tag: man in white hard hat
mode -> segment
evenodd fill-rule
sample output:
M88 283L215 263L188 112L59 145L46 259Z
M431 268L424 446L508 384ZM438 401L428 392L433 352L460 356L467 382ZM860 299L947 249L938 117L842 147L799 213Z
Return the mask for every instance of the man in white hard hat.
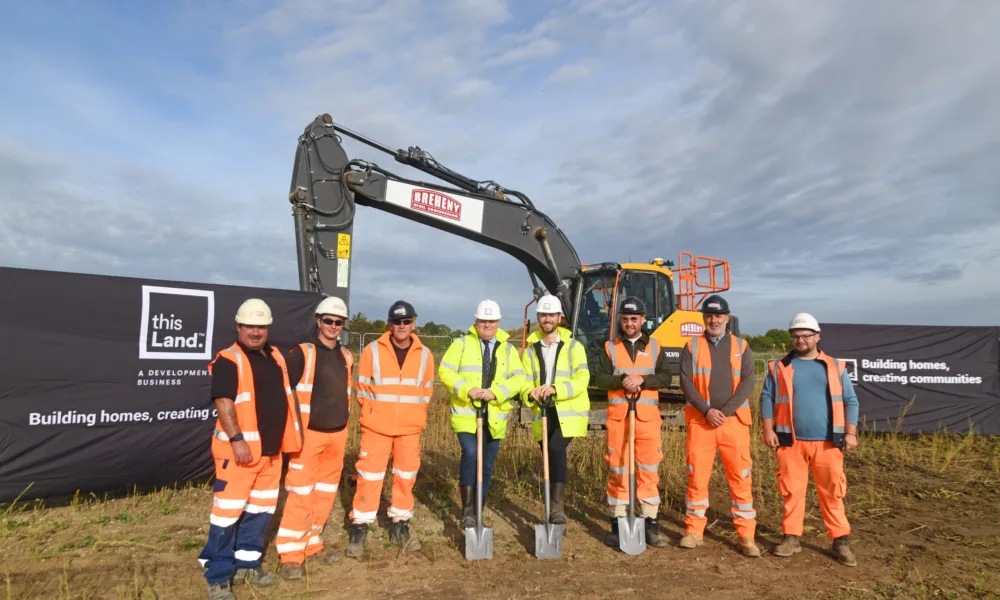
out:
M459 485L463 507L462 529L475 525L476 479L477 453L481 451L483 459L483 494L484 504L492 474L494 461L507 428L508 414L512 406L511 400L520 393L524 382L524 372L516 349L507 342L509 334L498 327L501 316L500 308L495 301L487 299L478 304L475 314L475 321L467 334L453 342L443 357L438 371L440 380L451 392L451 426L457 434L461 448L460 475ZM477 448L476 406L484 406L483 447Z
M573 438L587 436L590 402L587 390L590 379L590 372L583 344L574 339L568 329L559 326L562 318L562 306L558 296L546 295L538 300L536 310L539 329L529 334L522 360L526 381L520 395L523 402L532 409L533 417L532 427L535 440L541 447L542 439L541 414L544 409L547 417L549 462L552 501L549 521L554 524L566 524L565 503L565 488L567 480L567 448Z
M208 540L199 557L208 585L209 600L233 600L232 583L247 582L260 586L273 585L273 576L260 568L266 532L277 505L282 467L282 452L298 452L302 447L302 436L297 403L291 389L285 360L279 351L268 343L269 327L272 323L271 309L261 299L249 299L240 306L236 316L237 342L219 352L208 367L212 377L211 393L219 413L211 444L216 470Z
M789 324L793 350L782 359L770 361L761 396L761 413L764 444L777 451L779 490L784 500L783 540L773 552L776 556L787 557L802 550L798 539L802 535L807 489L810 470L815 483L823 520L837 560L845 566L856 566L857 562L848 542L850 527L844 507L847 484L842 453L856 448L859 403L843 361L832 358L817 348L820 337L820 325L810 313L798 313Z
M353 355L339 340L348 318L346 302L337 297L325 297L315 309L316 338L294 346L288 353L288 369L290 381L294 383L304 431L303 449L299 452L291 454L285 484L288 494L276 540L276 546L281 562L281 575L287 579L300 579L303 574L302 566L307 558L330 564L339 558L338 554L325 547L322 534L333 506L340 481L348 432L349 407L351 398Z

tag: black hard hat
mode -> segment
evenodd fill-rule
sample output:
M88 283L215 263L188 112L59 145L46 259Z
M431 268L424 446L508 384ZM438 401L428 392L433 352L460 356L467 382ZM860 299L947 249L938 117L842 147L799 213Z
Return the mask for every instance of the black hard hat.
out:
M715 294L705 299L700 308L700 312L707 314L729 314L730 310L727 301L719 295Z
M629 296L623 299L619 307L619 314L633 314L642 315L646 314L645 304L638 298L633 296Z
M408 302L402 300L398 300L389 308L387 321L405 318L413 318L417 317L414 307Z

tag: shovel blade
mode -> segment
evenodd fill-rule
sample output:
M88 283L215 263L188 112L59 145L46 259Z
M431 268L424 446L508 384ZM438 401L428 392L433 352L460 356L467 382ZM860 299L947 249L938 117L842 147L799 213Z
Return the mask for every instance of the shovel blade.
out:
M493 531L492 527L483 527L481 530L474 527L465 529L465 539L466 543L465 556L467 560L490 560L493 556Z
M535 524L535 556L539 559L557 559L562 557L562 540L565 533L565 526L562 524L552 524L547 526L544 524Z
M635 517L632 521L627 517L619 517L617 521L619 533L619 545L621 550L625 553L631 555L639 555L646 549L645 532L645 517Z

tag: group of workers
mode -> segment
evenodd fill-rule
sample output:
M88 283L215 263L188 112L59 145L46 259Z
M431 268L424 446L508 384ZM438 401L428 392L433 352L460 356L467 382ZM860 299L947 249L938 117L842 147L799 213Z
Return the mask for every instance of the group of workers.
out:
M626 297L618 305L618 335L605 343L592 379L584 346L562 324L563 312L559 298L547 294L536 303L538 329L527 338L523 354L508 341L509 335L499 327L500 307L492 299L479 302L469 332L453 341L436 368L434 356L415 333L417 314L412 304L401 300L389 307L386 332L363 348L355 370L353 354L339 342L349 316L342 299L327 296L315 308L316 336L283 353L267 341L273 314L263 300L249 298L236 312L237 341L217 354L209 366L218 417L211 445L216 471L208 540L199 557L207 578L209 600L233 600L232 584L272 585L275 577L261 568L266 533L278 503L284 453L288 455L287 494L275 540L284 579L301 579L306 560L330 564L340 556L324 544L323 535L341 480L354 380L361 432L346 556L363 556L369 525L375 521L391 456L390 541L406 550L419 550L420 542L409 526L414 514L413 488L420 468L421 442L436 374L450 393L450 423L461 448L459 487L462 506L460 528L476 527L477 458L482 452L482 497L487 495L495 462L515 399L532 409L534 440L542 445L541 414L547 415L551 500L550 523L566 523L567 449L573 438L586 436L590 416L589 384L608 391L605 461L610 470L606 491L611 527L604 544L619 547L618 517L626 515L629 501L629 406L634 407L635 502L644 521L646 543L657 548L668 544L657 523L660 505L659 468L663 458L659 390L671 384L665 351L645 330L646 310L640 298ZM858 401L843 363L817 349L821 329L813 316L800 312L789 323L793 349L783 358L770 362L759 404L764 444L776 451L778 486L784 500L783 539L772 552L785 558L799 551L809 473L814 477L823 519L838 562L852 567L857 564L848 542L850 527L843 508L846 489L843 454L857 446ZM731 512L742 555L759 558L752 481L750 398L754 389L754 360L746 341L727 331L730 310L724 297L712 294L701 304L705 332L688 340L681 353L679 381L685 398L687 492L685 530L678 547L692 549L702 544L709 505L709 482L718 450L732 499ZM477 443L477 418L482 418L481 443Z

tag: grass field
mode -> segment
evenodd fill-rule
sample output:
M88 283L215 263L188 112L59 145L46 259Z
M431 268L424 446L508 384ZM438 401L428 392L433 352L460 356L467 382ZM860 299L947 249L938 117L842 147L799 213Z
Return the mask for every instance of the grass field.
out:
M662 525L673 545L664 549L649 548L640 557L628 557L601 544L609 525L603 500L607 472L603 460L603 432L570 445L571 477L568 494L571 521L560 562L540 562L533 557L533 527L542 516L540 453L528 430L515 430L501 447L485 519L495 530L494 561L465 562L463 534L456 526L459 445L447 422L447 396L440 389L432 403L416 490L418 502L413 528L424 544L420 552L403 554L389 545L382 503L379 525L369 535L368 554L359 561L345 558L331 566L311 567L307 579L266 588L237 587L237 598L350 598L383 597L430 598L609 598L637 594L644 598L695 597L742 598L1000 598L1000 439L953 433L913 437L890 432L862 435L859 448L847 456L847 510L854 529L852 540L860 565L850 570L833 561L811 485L803 552L785 560L766 552L780 539L781 502L776 486L774 453L760 444L757 431L753 448L755 503L759 516L758 541L765 553L762 559L744 559L735 549L726 484L718 462L712 481L712 503L705 547L685 552L673 546L683 531L684 431L664 430L660 487L664 499ZM82 494L63 502L22 501L0 507L0 599L180 599L204 597L204 580L196 559L206 537L211 499L210 481L111 497ZM352 419L344 481L325 537L334 547L343 548L345 519L353 493L352 473L358 446L357 410ZM278 568L273 541L264 561L270 570Z

